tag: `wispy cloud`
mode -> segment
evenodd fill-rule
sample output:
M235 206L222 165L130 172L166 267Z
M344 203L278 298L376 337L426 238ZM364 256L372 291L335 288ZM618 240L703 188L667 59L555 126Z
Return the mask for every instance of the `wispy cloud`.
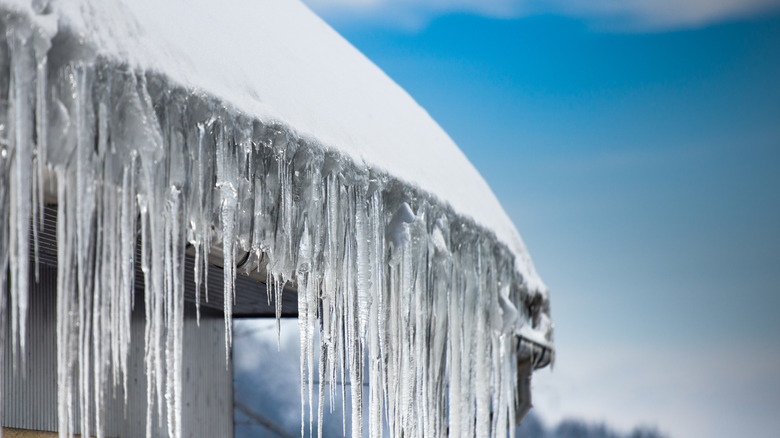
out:
M451 13L469 13L498 18L514 18L542 14L555 14L583 19L596 26L613 30L636 31L654 31L702 26L710 23L759 14L780 8L780 0L303 0L314 10L325 18L343 22L371 21L418 30L437 17Z

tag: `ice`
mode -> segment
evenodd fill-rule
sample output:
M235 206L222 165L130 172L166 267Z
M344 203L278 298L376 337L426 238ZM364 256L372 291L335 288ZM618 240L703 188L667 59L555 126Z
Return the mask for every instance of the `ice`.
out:
M51 46L36 22L12 16L0 43L0 99L0 181L0 276L9 275L11 342L24 352L28 291L43 205L57 199L57 408L60 437L77 434L104 436L107 400L119 393L127 400L128 362L136 267L142 272L144 285L144 368L147 385L146 435L151 437L157 423L169 436L182 437L183 388L184 256L189 250L195 257L196 306L209 297L206 285L209 264L221 253L226 352L230 352L236 274L262 275L279 318L283 293L297 293L300 335L302 436L313 436L315 415L320 438L326 398L332 408L339 383L351 409L351 437L382 438L384 421L392 437L504 436L515 419L517 334L527 342L550 345L552 329L546 290L517 263L524 254L434 194L352 155L329 147L283 122L252 117L213 96L178 85L168 77L94 55L89 47Z
M230 143L223 127L217 134L216 157L216 186L220 194L219 218L222 226L222 241L224 284L223 303L225 322L226 358L226 368L229 363L229 354L232 341L232 310L235 297L234 287L236 260L236 211L238 207L237 178L237 167L236 152Z
M10 290L11 306L11 333L14 355L17 351L17 345L21 347L21 357L24 357L29 271L29 227L32 212L33 160L32 131L33 111L29 104L33 101L35 61L33 51L28 49L33 37L31 28L22 24L12 23L7 29L7 40L11 57L10 71L6 73L10 79L9 90L10 114L8 142L11 161L11 169L9 193L9 257L11 286Z
M183 343L184 311L183 258L182 232L179 226L181 219L181 189L175 186L171 186L167 206L168 217L166 222L168 237L166 261L169 272L166 273L168 288L166 296L167 312L167 331L166 348L167 372L166 393L169 436L178 437L182 435L181 415L182 411L182 365Z
M210 219L208 215L211 191L206 180L207 175L208 157L205 142L206 129L212 125L213 120L197 123L197 148L193 148L192 155L196 165L196 179L191 188L193 190L192 203L190 210L190 227L188 231L188 240L192 243L195 252L194 279L196 287L196 318L199 326L200 315L201 285L203 288L206 302L208 302L208 271L209 249L211 244Z

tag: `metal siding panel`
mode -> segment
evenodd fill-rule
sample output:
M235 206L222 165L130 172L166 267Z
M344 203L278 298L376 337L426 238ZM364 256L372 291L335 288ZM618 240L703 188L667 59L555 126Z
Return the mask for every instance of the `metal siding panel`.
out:
M3 425L13 427L46 430L55 430L57 422L56 408L57 380L55 364L56 358L56 319L54 306L56 290L56 269L41 264L39 282L31 281L26 348L24 359L19 351L15 361L10 336L10 317L5 325L6 339L3 348Z
M28 339L36 341L27 343L24 364L18 359L15 370L11 344L6 342L3 353L3 425L7 427L53 431L57 430L57 414L55 296L56 269L41 264L40 283L33 283L30 307ZM183 411L182 416L184 437L214 436L233 437L232 357L225 363L224 322L222 316L209 312L201 315L200 328L196 323L194 309L189 305L184 327ZM124 392L121 385L115 389L114 397L108 400L105 426L106 436L125 437L141 436L145 434L146 420L146 379L143 360L144 347L143 343L144 325L143 306L137 306L133 314L131 352L128 374L128 405L124 405ZM153 436L167 436L164 422L158 420L155 407ZM163 406L163 420L166 414Z
M194 312L185 320L184 347L183 394L184 399L183 434L186 437L222 436L233 437L233 390L232 355L229 355L229 362L225 362L225 332L224 319L219 315L207 315L201 318L200 327L195 324Z
M46 232L42 233L38 282L31 276L27 345L24 359L17 357L15 368L11 343L6 341L3 347L2 426L25 429L55 431L57 426L56 325L56 270L51 243L55 227L47 223ZM196 325L191 262L185 272L187 301L185 305L182 434L187 437L217 436L233 437L233 425L232 355L228 355L229 363L225 363L224 320L221 313L207 307L201 309L200 327ZM127 407L124 402L124 391L120 384L106 404L105 433L110 437L132 437L146 435L146 378L144 370L144 314L142 282L138 282L135 308L132 317L132 333L127 382ZM153 419L152 436L166 436L165 420L166 414L163 405L161 422L157 417L157 408ZM221 305L221 281L218 290L218 301L211 297L211 306ZM222 279L221 269L213 267L217 272L210 272L210 278ZM5 331L10 334L10 322L6 323ZM51 210L47 208L47 218L51 217Z

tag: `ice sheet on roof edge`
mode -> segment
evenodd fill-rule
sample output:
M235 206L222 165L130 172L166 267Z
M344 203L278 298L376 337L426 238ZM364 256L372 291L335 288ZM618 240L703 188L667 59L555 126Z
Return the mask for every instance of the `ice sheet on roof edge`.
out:
M315 329L321 329L320 400L325 397L324 383L346 373L351 381L368 379L371 425L386 411L394 434L443 434L447 429L456 436L498 434L513 417L515 345L510 334L533 327L538 339L550 341L547 296L527 290L513 265L511 253L492 236L418 190L293 135L285 126L254 121L202 95L192 94L157 75L145 75L103 60L67 63L46 57L50 35L29 26L23 18L7 16L7 45L2 64L8 104L3 119L8 127L0 183L2 229L0 263L10 265L12 339L24 348L28 260L25 224L39 213L45 172L54 170L58 202L58 367L60 432L75 430L74 403L82 410L125 378L136 228L142 228L142 267L148 287L144 305L147 313L146 348L150 426L155 414L167 422L170 436L180 436L182 289L182 260L185 241L196 247L201 275L212 240L226 246L224 266L235 266L235 246L268 260L269 283L280 294L285 280L298 281L302 352L302 399L311 407ZM226 342L230 342L231 299L225 301ZM362 406L363 386L352 385L353 406ZM361 435L361 408L353 410L354 436ZM233 270L225 269L226 298L232 295ZM94 387L72 388L76 372L81 382L94 381ZM80 431L90 431L90 420L81 418ZM369 359L368 376L363 376L366 355ZM99 414L94 424L101 435ZM93 293L106 288L110 295ZM432 372L443 367L451 373Z
M80 0L58 1L50 1L49 21L54 20L82 40L89 41L101 55L146 71L161 72L178 84L200 90L264 121L276 120L294 128L299 135L340 151L357 162L363 162L428 191L494 232L516 255L517 267L532 289L545 290L516 229L483 179L449 137L414 100L358 51L297 0L232 0L214 8L211 0ZM2 0L20 5L26 5L30 0Z

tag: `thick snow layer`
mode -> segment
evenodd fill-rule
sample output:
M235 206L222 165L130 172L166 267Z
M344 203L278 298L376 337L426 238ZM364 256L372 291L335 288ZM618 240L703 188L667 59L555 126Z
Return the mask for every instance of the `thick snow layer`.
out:
M49 7L59 24L94 44L99 53L143 69L161 72L182 85L205 91L264 121L279 121L304 136L424 189L494 232L516 255L517 268L523 275L530 289L542 291L545 287L536 273L519 234L487 184L450 138L414 100L379 69L298 0L234 0L216 3L210 0L76 0L72 1L52 1ZM13 0L23 6L25 0Z

